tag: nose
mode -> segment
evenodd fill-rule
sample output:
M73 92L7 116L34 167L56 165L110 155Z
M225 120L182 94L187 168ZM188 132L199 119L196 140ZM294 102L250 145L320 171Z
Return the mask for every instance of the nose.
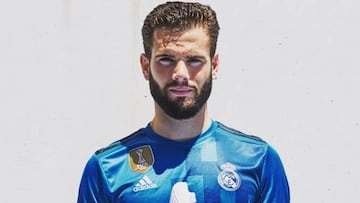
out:
M179 60L177 63L173 73L172 79L177 81L179 82L183 82L188 80L189 78L189 74L188 69L185 63L183 62L185 61Z

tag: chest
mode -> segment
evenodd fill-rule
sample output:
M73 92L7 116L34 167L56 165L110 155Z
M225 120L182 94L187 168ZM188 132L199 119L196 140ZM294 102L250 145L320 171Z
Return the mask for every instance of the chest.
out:
M253 162L243 162L250 159L240 152L229 150L229 153L225 153L224 149L219 150L220 146L216 142L212 142L205 144L190 148L178 148L167 146L156 147L152 146L150 151L151 155L137 153L134 158L133 162L140 164L145 162L152 163L146 171L136 172L132 171L126 175L128 181L119 184L118 189L117 202L169 202L174 185L179 182L183 182L187 184L187 190L181 190L182 196L190 195L194 195L197 202L254 202L259 188L259 176L256 172L257 165Z

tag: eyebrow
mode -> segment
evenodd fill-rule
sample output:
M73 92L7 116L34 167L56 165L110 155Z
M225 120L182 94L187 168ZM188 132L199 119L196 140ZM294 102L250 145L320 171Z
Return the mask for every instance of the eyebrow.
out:
M199 55L190 55L185 57L188 61L188 59L192 59L196 58L197 59L206 60L206 57ZM172 58L177 58L173 55L169 54L158 54L160 55L156 55L155 58L167 57Z
M206 57L199 55L189 55L191 56L186 56L187 59L195 58L199 59L206 60Z
M155 58L164 57L176 58L175 57L174 55L166 54L158 54L160 55L155 55Z

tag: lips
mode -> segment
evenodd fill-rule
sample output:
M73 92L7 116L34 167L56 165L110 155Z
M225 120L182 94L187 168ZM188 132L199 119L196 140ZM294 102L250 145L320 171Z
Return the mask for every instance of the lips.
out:
M176 96L180 96L182 97L190 95L192 93L193 89L189 87L185 86L173 86L175 87L170 87L168 90L173 94Z

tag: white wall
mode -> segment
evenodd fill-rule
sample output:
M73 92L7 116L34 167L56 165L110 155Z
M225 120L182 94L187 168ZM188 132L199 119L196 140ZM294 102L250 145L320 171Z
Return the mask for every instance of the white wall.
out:
M2 157L0 172L0 202L8 203L17 202L76 202L78 186L83 168L90 155L97 149L123 137L143 126L152 118L152 100L147 88L147 84L142 78L138 61L141 48L140 30L143 18L159 1L135 0L130 1L102 0L15 0L0 2L0 152ZM315 202L355 202L360 191L359 180L360 165L357 157L360 153L355 137L360 135L359 58L360 37L359 22L359 2L354 0L226 1L203 1L210 4L218 13L221 29L219 44L221 63L219 77L216 81L210 104L212 117L242 131L260 136L273 145L281 155L288 174L294 203Z

